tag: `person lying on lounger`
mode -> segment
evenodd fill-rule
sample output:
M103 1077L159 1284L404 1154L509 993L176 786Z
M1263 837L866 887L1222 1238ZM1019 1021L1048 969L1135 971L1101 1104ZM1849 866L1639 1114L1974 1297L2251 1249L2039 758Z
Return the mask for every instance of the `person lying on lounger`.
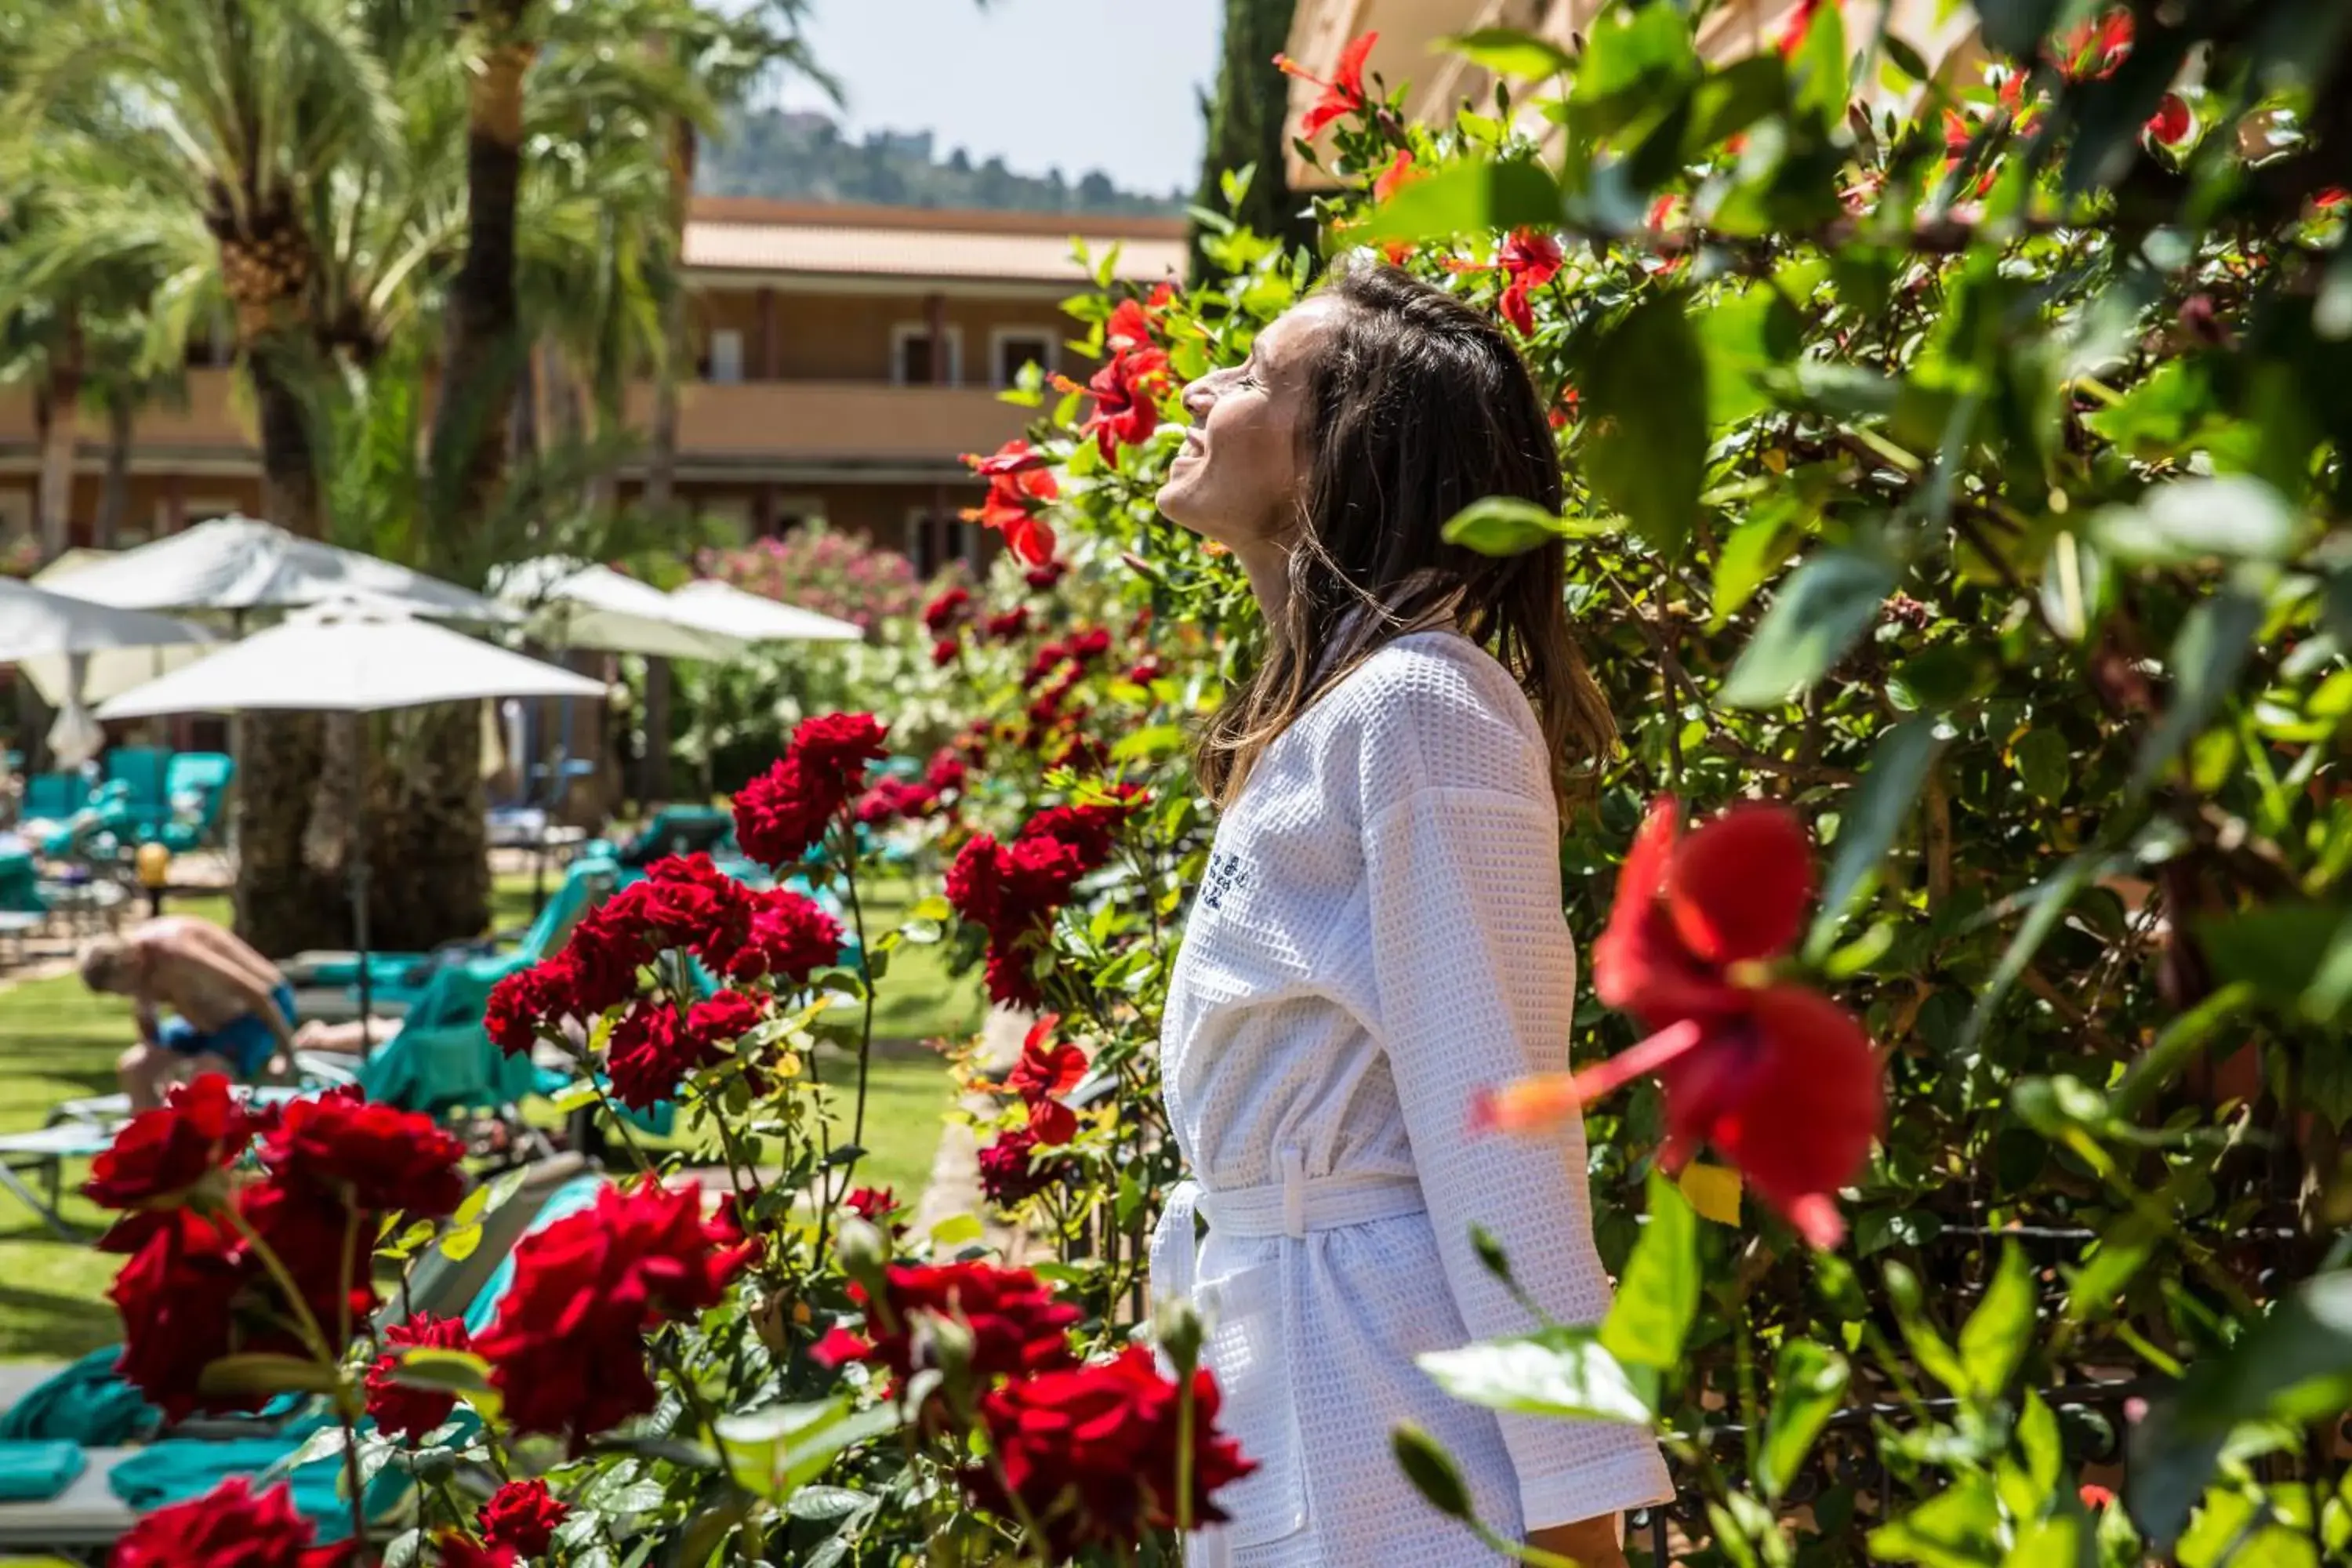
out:
M278 967L223 927L186 916L164 916L144 922L124 937L100 938L82 951L81 977L91 991L131 999L140 1040L117 1061L118 1076L135 1110L159 1106L168 1087L205 1072L223 1072L240 1081L253 1081L268 1068L282 1074L291 1058L294 994ZM171 1009L174 1016L158 1020L158 1005Z

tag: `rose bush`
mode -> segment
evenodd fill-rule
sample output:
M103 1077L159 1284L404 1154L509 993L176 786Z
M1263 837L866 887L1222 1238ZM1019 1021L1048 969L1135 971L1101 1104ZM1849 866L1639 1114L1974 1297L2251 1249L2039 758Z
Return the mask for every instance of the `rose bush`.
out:
M1423 1358L1456 1395L1530 1415L1647 1423L1670 1448L1683 1495L1633 1546L1715 1563L2316 1563L2352 1543L2334 1421L2352 1388L2342 1123L2352 1111L2352 801L2340 785L2352 700L2352 532L2347 532L2352 39L2330 5L2032 2L1980 7L1981 49L1934 71L1877 11L1807 3L1755 58L1703 58L1684 6L1608 7L1570 47L1498 31L1456 40L1494 96L1420 125L1351 50L1317 103L1338 185L1317 204L1329 251L1366 248L1491 310L1517 334L1549 403L1571 500L1561 515L1483 501L1451 526L1483 552L1568 542L1570 610L1625 734L1562 849L1571 928L1595 947L1569 1077L1491 1087L1489 1137L1587 1116L1598 1236L1622 1289L1609 1318ZM375 1336L368 1244L393 1260L478 1225L485 1193L447 1215L429 1127L331 1152L300 1131L249 1126L208 1088L131 1129L94 1181L120 1208L127 1371L174 1414L316 1389L357 1484L398 1466L420 1481L401 1562L1162 1561L1250 1459L1222 1440L1183 1315L1155 1322L1164 1363L1125 1346L1146 1322L1142 1239L1174 1171L1152 1061L1160 1007L1213 823L1182 763L1184 734L1254 649L1241 574L1155 514L1183 381L1241 358L1255 331L1308 289L1321 260L1236 229L1210 236L1215 282L1073 303L1099 372L1055 394L1019 447L977 457L1008 550L983 581L914 597L873 647L904 685L867 727L801 706L766 717L740 829L777 871L836 886L849 931L788 886L753 890L696 861L665 862L493 999L493 1037L574 1055L577 1102L666 1100L726 1193L715 1209L654 1167L527 1243L499 1320L467 1349L426 1325ZM895 1200L856 1185L872 996L901 946L930 941L1041 1020L1013 1062L960 1053L996 1222L1024 1233L1034 1268L1004 1268L977 1215L912 1235ZM937 860L943 889L893 932L863 930L858 889L880 832ZM311 1539L242 1493L189 1506L251 1525L253 1562L306 1564ZM1399 1482L1465 1514L1448 1457L1401 1431ZM920 786L868 773L877 747L929 761Z

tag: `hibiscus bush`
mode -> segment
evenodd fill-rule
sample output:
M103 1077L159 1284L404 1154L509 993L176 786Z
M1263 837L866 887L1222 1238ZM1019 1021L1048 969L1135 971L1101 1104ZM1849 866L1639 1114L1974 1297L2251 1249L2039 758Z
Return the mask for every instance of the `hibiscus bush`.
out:
M988 578L913 598L889 645L914 695L838 714L812 705L736 800L740 840L778 879L753 889L698 858L661 863L494 999L499 1045L568 1053L636 1170L524 1243L498 1316L478 1331L402 1311L394 1269L471 1235L498 1184L461 1195L456 1151L427 1123L331 1099L272 1121L204 1084L131 1127L92 1184L120 1208L126 1372L173 1416L301 1394L331 1416L305 1458L341 1465L362 1512L386 1474L413 1481L387 1561L454 1563L1164 1562L1251 1461L1221 1430L1194 1321L1150 1310L1142 1243L1175 1169L1153 1062L1161 1005L1213 827L1183 747L1258 635L1239 572L1155 513L1185 380L1229 363L1330 264L1403 266L1507 321L1552 405L1569 505L1475 504L1451 528L1481 552L1566 548L1570 613L1624 732L1562 848L1570 921L1591 957L1568 1074L1492 1087L1474 1136L1532 1136L1584 1115L1601 1247L1621 1288L1609 1318L1429 1356L1423 1370L1460 1398L1543 1416L1642 1423L1668 1447L1681 1492L1630 1544L1700 1563L2308 1563L2352 1552L2338 1418L2352 1397L2345 1118L2352 1114L2352 797L2345 790L2352 568L2344 454L2352 432L2352 16L2331 0L2009 0L1976 9L1979 41L1935 68L1874 9L1805 3L1756 58L1703 58L1685 6L1610 6L1570 46L1492 30L1454 41L1496 85L1442 123L1414 123L1352 48L1313 110L1332 179L1313 254L1234 228L1209 236L1213 281L1072 302L1098 372L1044 395L1024 441L976 459L1007 552ZM959 1051L989 1211L919 1232L900 1198L856 1184L872 996L908 942L940 942L1029 1023L1016 1056ZM177 1561L164 1543L270 1538L279 1563L318 1548L278 1494L257 1484L149 1520L125 1560ZM896 931L865 928L860 880L910 850L941 882ZM1400 1431L1398 1482L1466 1517L1449 1457ZM667 1112L677 1126L655 1155L628 1130Z

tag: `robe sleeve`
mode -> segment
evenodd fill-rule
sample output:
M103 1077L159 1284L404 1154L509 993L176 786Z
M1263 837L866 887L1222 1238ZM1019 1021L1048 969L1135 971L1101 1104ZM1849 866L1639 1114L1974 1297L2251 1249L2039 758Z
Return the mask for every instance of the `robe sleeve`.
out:
M1550 800L1519 792L1422 785L1369 820L1364 847L1380 1038L1388 1058L1450 1290L1472 1338L1525 1333L1538 1325L1479 1261L1470 1237L1475 1223L1496 1237L1521 1287L1560 1322L1591 1324L1606 1313L1612 1291L1593 1243L1584 1134L1580 1124L1547 1140L1475 1133L1470 1113L1478 1090L1567 1064L1576 960L1561 910L1557 817ZM1524 1522L1529 1530L1580 1521L1668 1499L1673 1491L1654 1437L1637 1426L1498 1416L1517 1474Z

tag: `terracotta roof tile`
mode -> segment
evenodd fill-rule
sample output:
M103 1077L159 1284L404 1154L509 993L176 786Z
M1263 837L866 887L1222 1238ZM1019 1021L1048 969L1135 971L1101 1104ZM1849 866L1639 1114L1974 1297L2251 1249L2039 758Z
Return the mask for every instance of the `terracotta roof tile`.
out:
M1071 235L1084 232L1094 256L1118 245L1118 278L1147 284L1183 270L1186 258L1181 225L1165 220L1097 220L1055 215L974 214L797 206L748 201L699 199L687 226L686 260L688 267L704 269L1081 284L1086 278L1071 254Z

